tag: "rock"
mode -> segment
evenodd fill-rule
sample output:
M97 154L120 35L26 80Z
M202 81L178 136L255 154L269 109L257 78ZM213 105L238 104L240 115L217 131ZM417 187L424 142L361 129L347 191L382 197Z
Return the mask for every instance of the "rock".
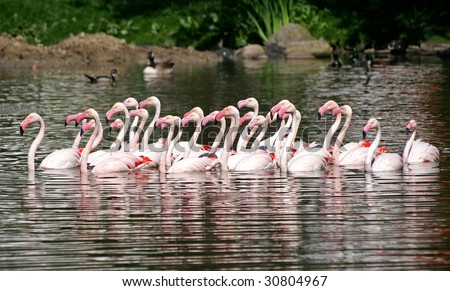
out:
M315 39L306 28L300 25L296 24L286 24L272 35L269 38L267 45L275 45L280 47L287 48L291 43L305 41L310 41Z
M317 39L314 38L305 27L295 24L286 24L271 36L268 41L267 46L268 55L271 57L279 57L282 51L285 57L298 59L319 57L329 57L332 51L331 46L323 38Z
M246 59L263 59L267 58L264 49L261 45L255 44L251 44L237 50L234 55L239 58Z
M322 38L318 40L311 40L307 41L295 42L289 44L285 51L286 58L290 59L307 58L327 58L331 55L332 50L331 46Z

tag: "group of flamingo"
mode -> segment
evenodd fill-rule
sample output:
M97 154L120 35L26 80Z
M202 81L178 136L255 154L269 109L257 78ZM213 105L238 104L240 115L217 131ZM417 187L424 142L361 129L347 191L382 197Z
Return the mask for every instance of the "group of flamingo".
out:
M363 140L357 142L343 143L351 122L352 110L349 105L340 106L332 99L318 109L319 119L329 112L336 117L322 143L308 143L296 139L302 116L293 103L287 100L280 101L264 116L259 114L259 104L255 98L249 98L239 101L236 106L230 105L219 111L214 111L206 116L200 107L194 107L181 117L169 115L160 118L161 102L157 97L151 96L139 103L135 98L128 98L124 101L115 103L106 114L106 121L112 121L114 115L123 114L124 119L114 119L109 128L119 128L120 132L108 150L93 151L103 139L103 129L98 112L91 108L77 114L69 115L66 119L66 123L83 124L71 148L57 150L48 155L39 165L39 169L57 169L80 168L81 173L86 173L91 169L92 174L104 174L116 172L128 172L146 168L158 168L161 173L180 173L209 171L213 169L224 171L258 171L278 169L282 172L307 172L324 170L330 164L348 167L359 167L369 171L396 171L414 164L435 163L439 161L439 150L434 146L421 140L415 140L417 125L413 119L407 123L406 129L411 135L405 146L402 156L395 153L387 153L385 148L379 147L381 136L381 128L377 119L371 118L363 128ZM20 124L21 135L31 123L40 123L40 130L28 153L28 171L35 171L35 153L45 134L45 125L41 116L36 113L31 113ZM211 145L197 144L202 128L211 122L220 123L220 129ZM196 130L188 142L180 141L183 129L189 122L194 122ZM168 130L166 138L149 143L155 127ZM269 125L274 122L279 122L278 130L268 138L264 139ZM84 132L89 130L93 131L84 148L78 148ZM149 117L148 106L155 107L155 115L145 130L145 125ZM364 139L373 128L377 133L372 143ZM332 146L331 142L341 123L343 115L346 120ZM240 127L247 123L239 136L236 147L234 146ZM253 109L241 116L239 110L243 108ZM131 128L137 131L130 130L130 118L134 118ZM124 142L128 132L129 143Z

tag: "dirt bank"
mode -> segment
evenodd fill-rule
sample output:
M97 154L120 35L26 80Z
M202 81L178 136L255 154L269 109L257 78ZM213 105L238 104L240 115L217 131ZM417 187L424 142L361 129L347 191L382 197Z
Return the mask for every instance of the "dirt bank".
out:
M30 68L35 70L52 68L59 69L71 68L72 69L91 67L109 68L114 67L122 67L139 64L145 65L147 52L152 50L158 60L172 59L177 64L208 65L215 64L222 61L222 58L211 52L201 52L191 48L163 48L155 46L138 46L126 43L125 41L103 33L91 34L87 34L81 33L52 46L34 45L29 45L24 37L13 37L7 34L0 35L0 64L2 67L22 69Z

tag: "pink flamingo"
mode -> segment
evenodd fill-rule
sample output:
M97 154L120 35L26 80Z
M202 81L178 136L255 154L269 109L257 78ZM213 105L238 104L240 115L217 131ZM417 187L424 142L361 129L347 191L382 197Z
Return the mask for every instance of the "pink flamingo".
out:
M215 154L219 157L221 156L222 150L223 149L219 149L219 147L223 139L226 128L226 123L224 118L222 118L217 122L220 122L220 127L218 132L214 140L210 150L209 152ZM219 112L220 111L213 111L202 119L202 126L205 126L210 122L216 121L216 117Z
M131 143L130 148L133 154L139 156L144 156L148 158L151 162L146 163L146 167L158 167L162 152L146 151L138 150L138 141L141 134L144 128L146 122L148 118L148 111L145 109L139 109L137 110L133 110L129 112L131 118L132 117L137 116L142 119Z
M80 154L77 148L71 147L57 150L48 155L39 165L38 169L66 169L78 167L80 164ZM31 113L20 123L20 133L22 136L27 127L31 124L35 123L39 123L40 129L38 134L32 143L29 150L28 155L28 171L35 171L35 166L34 161L36 152L39 145L43 139L45 132L45 124L42 118L39 114L35 113Z
M352 142L342 145L344 139L349 127L351 121L352 113L352 108L348 105L342 105L344 106L337 107L332 110L332 115L335 116L340 113L346 117L344 124L335 142L333 149L333 162L335 165L350 166L364 166L366 154L370 145L370 142L366 140L362 140L358 142Z
M181 136L182 132L181 128L181 119L177 116L168 115L160 118L155 122L155 126L161 127L162 130L166 127L169 127L169 132L165 140L164 145L163 151L160 159L159 168L160 173L166 173L171 164L171 158L170 156L174 146L178 141ZM174 137L175 127L178 127L178 134Z
M231 120L227 134L225 137L224 142L223 151L220 160L221 167L222 171L228 171L229 169L228 164L228 160L233 143L237 135L238 131L239 125L237 124L240 118L239 115L239 111L235 106L230 105L221 110L216 116L216 120L218 121L223 117Z
M377 119L371 117L363 129L363 138L365 139L367 134L372 128L376 128L376 136L369 149L366 155L365 162L365 170L374 172L381 171L392 171L401 170L403 165L402 162L402 158L399 154L393 153L383 153L374 157L375 152L378 146L381 139L381 128Z
M190 152L195 145L200 133L201 129L201 122L203 118L203 115L194 110L189 112L181 121L182 126L184 126L190 121L194 121L196 125L196 131L193 136L190 140L188 146L185 150L183 157L183 159L174 161L172 165L167 171L167 173L196 172L208 171L215 167L218 163L216 156L211 154L207 153L206 157L198 156L191 156Z
M243 100L240 100L237 104L237 109L241 109L244 107L252 109L254 111L249 111L247 115L246 113L240 120L240 125L242 125L246 120L250 119L250 123L252 121L258 116L259 112L259 104L258 102L255 98L251 97ZM245 150L248 142L251 138L251 136L252 132L247 132L244 127L244 130L242 130L241 134L238 140L237 148L236 148L238 153L239 152Z
M274 161L271 155L266 150L258 149L259 141L264 135L267 129L269 123L268 116L267 118L259 114L254 120L249 123L248 128L250 130L257 126L262 127L261 132L255 140L254 145L254 151L247 155L238 162L234 168L234 171L259 171L273 169L275 165Z
M415 120L410 120L406 126L406 134L412 133L410 138L407 142L404 148L403 155L403 164L414 164L427 163L429 162L434 163L439 162L440 154L438 149L434 146L428 143L421 140L422 139L414 140L417 132L417 124Z
M101 161L93 168L92 173L95 174L102 174L116 172L127 172L139 169L139 168L148 161L144 158L136 156L128 152L120 152L122 153L117 153ZM95 119L95 124L94 131L89 140L82 153L80 169L82 173L87 173L88 169L87 167L88 157L93 147L94 141L100 130L100 121L98 113L94 109L90 108L83 112L77 119L77 123L79 123L85 119ZM124 107L123 103L118 103L108 112L107 117L109 119L115 113L118 108L121 108L120 105Z
M287 172L307 172L323 170L325 166L329 164L329 160L331 159L331 155L328 149L330 147L331 139L334 134L337 130L340 124L341 120L341 114L338 114L336 119L325 137L322 148L317 150L313 148L307 149L308 150L297 151L293 158L289 160L287 167ZM333 101L329 101L323 106L319 109L318 113L320 118L330 107L338 105ZM286 111L292 114L295 107L290 106L283 110L289 109ZM287 139L291 138L291 133L289 138Z
M139 105L138 101L134 98L132 97L130 97L123 101L123 103L127 108L131 108L130 107L135 110L139 109ZM129 144L131 145L133 138L134 138L135 130L138 124L138 116L136 116L133 120L133 121L130 127L131 127L131 130L129 132Z
M162 153L164 143L163 139L159 139L159 140L149 145L149 140L150 136L152 136L156 121L159 119L161 110L161 103L159 99L155 96L150 96L139 103L139 108L145 108L151 106L155 108L155 113L143 136L141 143L141 151L149 151Z

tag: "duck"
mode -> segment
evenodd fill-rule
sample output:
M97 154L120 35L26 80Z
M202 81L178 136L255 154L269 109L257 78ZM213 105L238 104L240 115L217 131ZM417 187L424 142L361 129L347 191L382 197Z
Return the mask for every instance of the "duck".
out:
M341 59L340 61L340 56L338 50L338 48L334 45L332 46L332 50L331 59L332 59L329 64L331 66L329 67L339 68L343 65Z
M93 84L95 83L106 82L110 82L112 85L116 83L118 71L116 69L112 69L110 73L110 76L103 75L99 76L91 76L87 74L84 74L85 77L89 79L89 82Z
M160 63L159 62L155 62L154 57L153 51L149 51L147 54L148 64L144 69L143 71L144 75L156 75L158 74L163 75L167 75L171 74L173 69L174 63L170 59Z

